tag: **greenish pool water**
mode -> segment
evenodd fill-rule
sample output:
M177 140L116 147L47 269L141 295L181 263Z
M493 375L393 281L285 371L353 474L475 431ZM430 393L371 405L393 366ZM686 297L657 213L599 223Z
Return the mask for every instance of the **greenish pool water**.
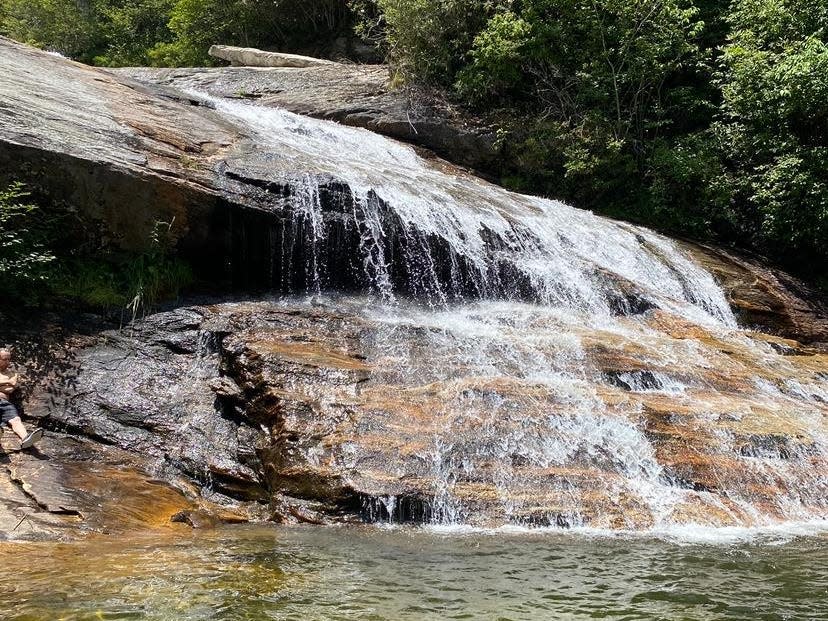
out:
M69 544L0 544L0 561L5 575L0 583L0 619L9 621L108 619L195 620L329 619L390 620L457 619L526 620L572 619L757 620L828 620L828 537L815 532L801 537L768 535L745 540L721 538L717 543L631 536L600 536L572 533L472 533L369 527L241 527L206 531L182 531L93 540Z

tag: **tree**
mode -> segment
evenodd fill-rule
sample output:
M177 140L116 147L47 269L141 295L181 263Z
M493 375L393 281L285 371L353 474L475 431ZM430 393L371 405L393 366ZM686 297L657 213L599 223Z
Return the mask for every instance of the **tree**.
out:
M103 38L96 26L96 12L93 0L0 0L0 33L23 42L57 52L70 57L89 62L100 48Z
M203 65L212 63L207 51L211 45L217 43L273 49L304 50L332 41L344 29L350 29L351 17L347 3L335 0L177 0L171 12L169 27L175 37L170 43L162 42L151 51L150 56L156 64L175 65Z
M823 266L828 265L828 109L828 5L801 0L738 0L730 17L731 35L723 55L720 78L723 99L720 118L714 129L722 145L725 169L734 189L734 200L739 207L745 227L761 249L772 249L777 256L820 261Z

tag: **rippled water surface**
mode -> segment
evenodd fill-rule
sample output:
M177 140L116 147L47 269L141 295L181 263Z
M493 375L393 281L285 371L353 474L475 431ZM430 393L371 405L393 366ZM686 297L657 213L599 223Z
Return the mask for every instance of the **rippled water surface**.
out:
M819 534L796 538L773 536L708 543L637 537L614 537L548 533L468 533L427 531L422 529L234 527L207 532L194 531L66 544L1 544L0 555L4 578L0 584L0 617L6 621L69 619L375 619L537 619L794 620L828 618L828 537Z

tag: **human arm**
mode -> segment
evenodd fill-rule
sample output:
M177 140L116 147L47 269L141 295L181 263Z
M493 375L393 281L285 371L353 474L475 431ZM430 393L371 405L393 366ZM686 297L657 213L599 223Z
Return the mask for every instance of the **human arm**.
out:
M19 374L15 373L14 375L8 376L0 374L0 392L7 397L9 396L17 389L19 380Z

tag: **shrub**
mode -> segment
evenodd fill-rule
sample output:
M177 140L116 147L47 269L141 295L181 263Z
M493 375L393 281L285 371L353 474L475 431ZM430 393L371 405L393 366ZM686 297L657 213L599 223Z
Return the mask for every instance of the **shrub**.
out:
M0 190L0 279L3 283L4 296L24 300L46 284L51 273L50 268L56 259L45 243L46 233L38 206L20 201L28 196L21 183L13 183L4 190Z

